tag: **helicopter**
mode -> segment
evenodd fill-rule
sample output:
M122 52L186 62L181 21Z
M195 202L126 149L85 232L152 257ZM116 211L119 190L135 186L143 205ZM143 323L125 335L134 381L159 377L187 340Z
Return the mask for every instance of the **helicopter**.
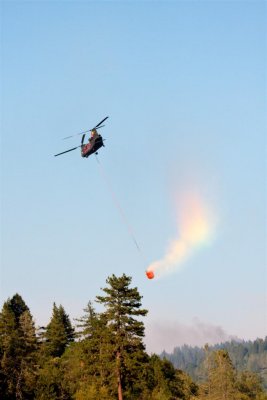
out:
M97 151L102 147L104 147L103 139L101 135L97 132L97 129L104 127L103 122L107 120L108 116L101 121L93 128L89 130L81 132L75 135L64 137L63 140L82 134L81 144L80 145L70 149L54 155L56 157L63 154L76 150L77 148L81 148L81 155L83 158L87 158L94 153L98 154ZM87 133L88 133L91 132L91 136L88 143L84 144L84 140Z

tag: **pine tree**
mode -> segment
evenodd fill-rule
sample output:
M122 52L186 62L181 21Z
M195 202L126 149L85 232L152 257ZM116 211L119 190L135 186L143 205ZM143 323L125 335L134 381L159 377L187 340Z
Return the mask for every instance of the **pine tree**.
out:
M112 351L110 342L112 341L109 330L107 326L107 321L105 315L98 312L97 314L91 302L90 301L84 310L85 314L79 321L78 327L80 330L77 335L80 339L80 346L82 353L81 363L83 367L83 374L89 377L93 375L95 387L99 389L109 386L110 374L110 364L112 360L111 355Z
M157 399L164 400L176 399L187 400L192 399L192 396L196 396L198 391L198 387L194 384L192 380L187 374L180 370L175 369L172 363L166 359L162 359L158 356L154 354L150 357L149 362L150 371L147 377L148 388L152 394L151 400ZM146 399L148 396L143 398Z
M65 385L64 380L64 369L62 365L62 357L66 349L74 340L74 330L69 318L61 304L58 308L54 302L52 314L50 321L46 328L42 328L42 332L40 336L40 360L39 358L40 367L38 373L38 379L35 396L36 400L61 400L59 399L66 400L71 398L69 394L68 385Z
M17 366L18 350L20 341L16 321L15 315L10 306L9 300L4 303L2 310L0 314L0 340L1 362L0 367L1 374L0 397L6 400L16 398L16 378L19 373Z
M74 330L69 318L61 304L58 308L54 302L53 307L53 311L51 319L48 325L44 334L45 341L44 345L45 349L45 353L53 357L60 357L64 352L68 344L74 340Z
M231 360L227 351L225 350L218 350L208 354L208 381L205 389L206 395L202 398L206 398L210 400L233 400L238 398L238 391L236 387L237 380L236 373Z
M141 308L141 296L136 288L129 288L132 278L123 274L120 278L113 275L106 280L108 287L102 289L106 295L104 296L97 296L97 302L105 306L105 311L103 314L107 322L108 331L110 336L110 353L112 357L112 362L117 382L117 386L118 400L123 400L123 390L135 391L134 385L143 362L146 357L142 340L144 333L144 323L134 318L147 315L147 310Z
M91 339L94 335L95 329L96 331L97 321L98 319L97 314L93 306L91 301L89 301L86 308L84 310L85 314L81 318L76 321L78 321L77 328L79 328L79 330L77 333L77 337L84 339Z
M25 310L20 317L19 322L20 330L20 334L22 349L21 372L21 376L23 391L27 400L34 397L34 391L36 382L37 374L37 353L38 347L35 326L31 315L29 310Z
M240 399L244 400L248 400L252 399L257 400L262 400L267 399L267 393L264 393L260 377L256 374L252 372L247 371L243 371L240 375L239 379L238 380L238 385L239 393L241 394Z
M29 309L19 294L17 294L4 303L0 316L0 381L0 394L1 399L32 399L34 395L34 389L36 378L36 362L37 342L35 328Z
M19 294L15 294L11 299L8 299L7 304L14 314L17 325L19 321L19 320L21 316L25 311L29 311L29 309L28 307L22 298Z

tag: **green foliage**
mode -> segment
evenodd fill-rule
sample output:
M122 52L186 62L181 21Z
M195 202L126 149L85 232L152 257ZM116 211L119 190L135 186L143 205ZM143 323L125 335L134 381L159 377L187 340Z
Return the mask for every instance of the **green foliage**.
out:
M49 358L45 361L41 367L38 372L38 380L35 393L35 400L71 400L71 397L69 393L65 388L63 383L63 379L64 375L61 364L61 360L58 356L53 358Z
M263 392L261 379L260 379L259 375L249 371L245 371L240 374L237 384L241 400L248 400L252 399L259 400L267 400L267 394Z
M89 386L91 391L93 390L92 383L93 381L95 389L103 392L104 388L111 386L111 381L114 381L112 366L112 346L110 343L110 338L105 319L102 315L96 313L90 302L85 310L86 314L79 320L80 324L77 326L81 329L78 334L80 341L71 346L64 354L64 362L66 374L75 375L78 382L76 386L76 391L82 393L87 390Z
M36 380L36 374L35 370L36 366L37 340L34 324L29 310L22 298L17 294L4 303L0 316L0 396L2 400L17 399L22 399L26 396L29 400L34 398L34 388Z
M223 350L219 350L208 355L208 398L212 400L222 399L227 400L232 400L236 398L237 392L235 382L236 384L236 372L232 364L232 362L227 351Z
M243 371L247 370L259 374L262 379L263 385L267 390L267 337L264 339L258 339L254 341L240 342L233 341L210 347L210 350L214 351L222 349L226 350L228 352L234 367L238 370ZM186 371L196 382L201 382L207 379L204 363L205 357L205 349L201 348L184 345L184 346L175 348L172 354L164 352L161 354L161 358L165 357L173 363L175 367Z
M136 288L130 288L131 278L124 274L118 279L114 274L106 280L108 287L102 289L106 296L97 296L97 302L104 305L105 309L103 314L103 319L105 323L105 337L110 348L106 348L111 356L110 363L111 368L110 373L113 378L110 383L114 382L114 391L117 385L119 399L122 398L122 391L126 392L124 398L130 398L127 393L131 393L132 399L138 398L141 390L141 385L135 384L139 381L140 369L146 361L147 357L144 351L145 348L142 339L144 335L144 323L133 317L146 316L147 310L141 309L141 296Z
M111 398L108 389L105 387L99 387L93 383L83 382L80 387L78 391L76 393L74 399L77 400L111 400Z
M207 374L208 378L206 383L201 386L201 391L200 399L215 400L262 400L267 398L262 387L259 376L251 372L246 371L238 375L236 370L233 366L232 362L227 351L223 350L219 350L211 352L207 349L205 366L207 370Z
M43 334L37 338L34 323L29 309L21 297L17 294L4 303L0 316L0 400L152 400L267 400L267 396L262 387L261 378L266 370L266 360L267 342L260 339L244 347L241 343L234 346L234 363L229 352L224 349L196 349L186 346L176 352L181 357L184 369L200 373L202 383L196 384L186 372L176 368L170 360L154 355L150 356L146 353L143 342L144 332L144 323L139 319L147 314L147 310L142 309L141 298L137 288L130 288L131 278L123 274L120 278L113 275L107 279L107 286L103 290L104 294L95 299L105 309L101 312L97 312L90 301L86 307L84 316L79 320L76 335L64 307L54 304L51 319ZM254 372L244 370L244 365L249 365ZM261 374L257 374L259 366Z
M61 304L58 308L54 302L53 307L53 313L50 322L47 327L44 335L45 339L45 350L46 354L55 357L60 357L64 352L68 344L74 340L74 330L72 326L69 318Z
M148 385L152 392L151 399L165 399L170 400L174 399L189 400L191 397L191 395L197 395L198 389L189 376L181 371L175 369L172 363L165 359L161 360L160 357L154 354L151 357L149 361L150 369L150 375L148 378Z

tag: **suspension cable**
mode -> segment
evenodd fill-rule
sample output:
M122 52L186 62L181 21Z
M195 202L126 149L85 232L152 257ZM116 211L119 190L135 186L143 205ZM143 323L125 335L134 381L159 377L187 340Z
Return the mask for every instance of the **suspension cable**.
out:
M97 156L96 154L96 159L99 166L99 169L102 176L111 195L114 204L118 210L125 225L127 229L129 234L133 241L137 249L142 256L143 256L140 246L138 244L136 239L132 228L123 210L113 189L109 179L104 169Z

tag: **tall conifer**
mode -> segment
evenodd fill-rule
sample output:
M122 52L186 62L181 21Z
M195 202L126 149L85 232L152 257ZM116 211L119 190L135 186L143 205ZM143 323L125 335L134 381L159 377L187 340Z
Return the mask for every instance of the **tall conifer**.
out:
M51 319L48 325L44 334L45 340L45 350L46 354L55 357L60 357L64 352L68 344L74 340L74 330L70 320L64 309L61 305L58 308L54 302L53 307L53 311Z
M22 398L32 399L34 395L34 390L36 375L36 358L37 342L35 328L33 320L29 310L21 296L17 294L4 303L0 316L0 398L5 400L24 399Z
M236 384L237 380L236 371L233 366L227 350L219 350L213 352L209 354L208 386L208 399L213 400L232 400L237 399L237 391Z
M136 288L129 288L132 278L123 274L120 278L113 275L106 280L108 286L102 289L105 294L104 296L97 296L97 302L104 305L105 309L104 315L106 319L111 341L110 340L113 366L117 382L118 400L123 400L123 390L127 390L127 387L133 386L140 371L140 367L145 357L143 340L144 334L144 326L143 322L135 318L147 315L147 310L141 308L141 296Z
M97 314L91 302L90 301L84 310L85 314L79 321L78 327L80 330L77 335L80 339L80 347L82 356L81 363L83 372L88 378L89 381L93 376L94 385L97 391L98 390L109 387L110 382L112 355L112 338L109 331L106 318L104 314L98 313Z

